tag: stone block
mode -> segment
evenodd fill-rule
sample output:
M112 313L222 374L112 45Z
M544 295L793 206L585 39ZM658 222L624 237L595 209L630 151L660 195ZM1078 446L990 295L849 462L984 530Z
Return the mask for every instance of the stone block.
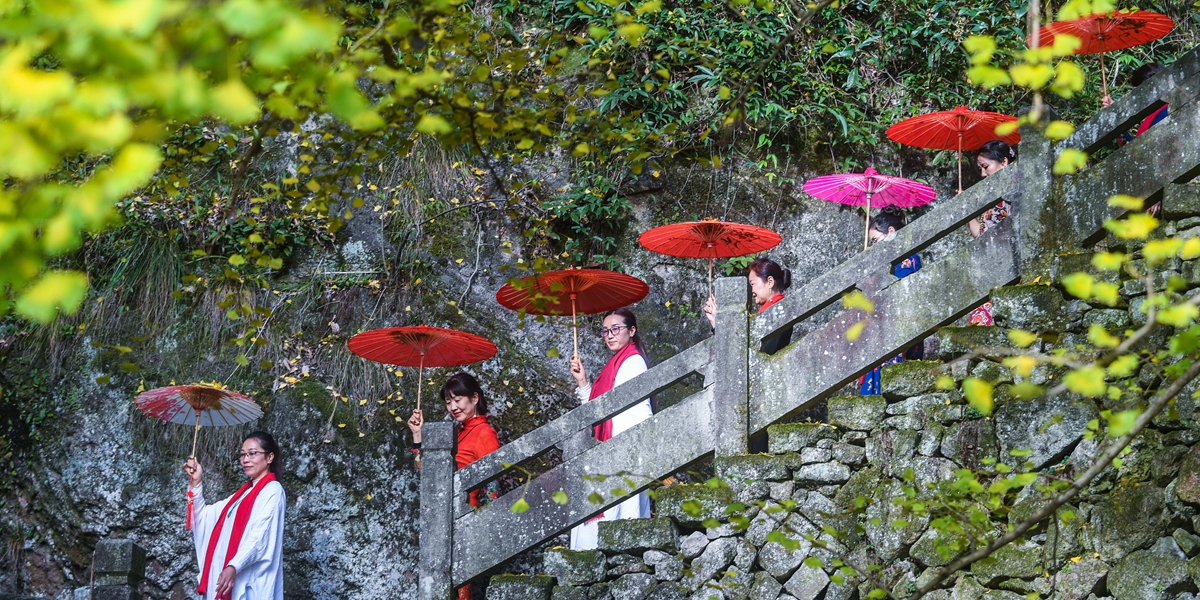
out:
M91 595L91 600L141 600L143 596L136 587L127 585L97 585L94 589ZM0 598L5 597L0 594Z
M663 487L656 492L657 514L661 517L670 517L682 525L698 526L708 518L722 519L726 507L735 500L733 490L727 487L710 488L702 484L686 484ZM699 512L693 515L684 510L683 505L691 500L700 504Z
M694 591L698 590L715 575L731 565L736 554L737 540L730 538L720 538L709 543L702 554L692 561L690 572L684 576L681 583L690 590Z
M847 481L850 475L850 470L848 466L834 461L804 465L795 472L795 481L799 484L818 484L822 485L840 483Z
M655 578L651 575L643 573L625 574L609 584L609 592L614 600L646 600L655 584Z
M606 572L606 559L603 553L598 550L580 551L575 551L565 548L552 548L545 551L543 555L543 572L556 579L559 585L572 586L581 586L599 582L603 580Z
M1131 327L1132 323L1129 311L1117 309L1093 309L1084 316L1081 323L1082 328L1086 331L1094 324L1102 326L1105 330L1114 335L1122 335L1125 331Z
M968 326L964 327L945 327L938 330L939 354L943 359L948 359L983 348L993 348L1010 349L1014 348L1007 337L1007 330L1003 328L994 326Z
M949 564L964 550L968 547L968 541L966 537L960 535L939 533L936 529L930 528L916 541L910 549L910 557L922 565L929 567L941 567Z
M999 326L1037 332L1058 332L1066 326L1063 296L1058 289L1049 285L1030 284L1003 287L993 290L991 297L995 322Z
M724 594L725 600L747 600L751 599L750 593L753 582L753 575L749 572L736 566L732 566L721 577L718 583Z
M1200 537L1181 528L1177 528L1172 534L1172 537L1176 542L1182 551L1190 558L1200 554Z
M942 374L941 370L944 365L940 361L922 360L916 361L905 361L897 364L884 366L881 370L881 390L884 395L890 398L905 398L935 391L938 377Z
M642 552L649 549L673 551L677 549L676 543L678 535L674 523L668 517L644 519L628 519L599 521L598 526L598 548L610 552Z
M1092 252L1061 253L1055 257L1052 276L1055 284L1061 285L1064 278L1074 273L1081 272L1092 275L1095 280L1113 283L1117 283L1119 279L1119 272L1096 269L1092 264L1092 260L1096 253Z
M866 461L866 453L863 447L845 443L835 443L831 451L831 456L832 460L852 466L860 466Z
M778 580L788 578L801 564L808 555L811 549L811 543L795 533L783 530L787 538L795 542L796 546L790 549L779 542L767 542L760 549L758 555L758 561L762 569Z
M1179 218L1200 215L1200 185L1192 183L1186 184L1176 184L1168 183L1163 189L1162 212L1168 218Z
M1155 600L1159 598L1173 598L1180 593L1194 588L1189 576L1189 563L1187 558L1171 538L1161 538L1152 548L1133 552L1126 556L1112 568L1107 577L1107 588L1118 600Z
M743 571L749 572L756 561L757 557L757 550L754 545L742 538L739 542L735 556L734 565Z
M1194 445L1187 453L1181 461L1175 488L1176 495L1182 500L1187 503L1200 505L1200 445Z
M801 565L784 585L788 592L798 600L815 600L820 597L830 582L828 575L823 570Z
M982 459L996 457L998 452L998 441L996 437L994 420L973 419L948 425L942 437L941 454L963 467L978 469L982 466Z
M643 562L648 566L653 568L656 579L660 581L678 581L682 576L684 565L679 555L664 552L656 550L647 550L643 556ZM707 545L707 539L705 539L705 545Z
M686 536L681 537L679 544L680 552L687 558L694 558L702 553L707 546L709 541L706 535L702 532L694 532Z
M776 454L780 454L788 452L798 452L802 449L813 445L820 439L835 439L839 438L839 432L826 423L788 423L768 426L769 452Z
M830 424L846 429L868 431L878 426L887 411L887 401L881 396L852 396L831 398L828 402L828 417Z
M784 455L754 454L750 455L723 456L714 458L714 466L717 476L725 481L740 480L771 481L782 481L788 479L788 465L797 461L799 457Z
M663 582L654 587L647 596L647 600L687 600L690 596L690 590L678 583L674 582Z
M1148 547L1157 540L1159 531L1167 524L1165 490L1149 485L1142 485L1136 487L1120 489L1099 498L1091 508L1088 531L1091 535L1091 545L1101 560L1112 562L1118 561L1134 551Z
M830 461L832 454L831 448L810 447L802 449L799 455L799 465ZM825 442L830 440L821 440Z
M1053 397L1023 401L1017 400L1007 402L995 411L996 434L1000 442L1002 455L1008 455L1013 450L1031 450L1033 454L1026 458L1033 463L1035 470L1041 469L1066 457L1070 450L1081 437L1089 421L1098 418L1098 410L1091 400L1064 394Z
M123 539L105 539L98 541L94 553L93 566L96 585L136 585L145 578L146 556L145 550L131 540Z
M1056 575L1055 590L1061 600L1085 600L1099 588L1101 582L1109 572L1109 566L1103 562L1089 555L1084 557L1077 563L1072 563L1069 568L1061 569Z
M543 575L530 576L505 574L491 577L486 594L487 600L549 600L554 583L554 578Z
M1042 573L1042 563L1043 548L1038 545L1028 541L1022 543L1013 542L998 549L989 557L972 564L971 572L979 582L988 585L1010 578L1034 578Z
M753 574L753 579L750 590L750 598L757 600L761 599L768 600L773 600L777 598L784 587L777 581L767 573L759 571Z

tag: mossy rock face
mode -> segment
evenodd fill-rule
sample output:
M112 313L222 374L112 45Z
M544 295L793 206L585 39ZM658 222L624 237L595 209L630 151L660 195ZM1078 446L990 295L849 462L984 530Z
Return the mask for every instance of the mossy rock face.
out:
M1043 572L1042 561L1043 548L1038 545L1028 541L1019 544L1014 542L1001 547L988 558L972 564L971 571L981 583L986 585L1003 579L1014 578L1034 578Z
M799 465L800 457L792 453L783 455L767 455L763 454L726 457L717 457L714 461L714 466L718 477L732 484L734 480L773 481L783 481L789 478L788 469L789 465Z
M1170 218L1174 218L1200 215L1200 185L1194 184L1167 184L1164 188L1162 206L1163 214Z
M1196 589L1189 576L1189 564L1187 558L1171 538L1162 538L1151 549L1135 551L1116 564L1108 574L1107 587L1117 600L1156 600L1160 598L1173 598L1176 594Z
M1142 484L1137 487L1121 489L1103 497L1092 506L1089 522L1092 545L1101 560L1118 561L1134 551L1145 548L1154 543L1167 521L1164 489Z
M1065 325L1064 298L1057 288L1047 285L1034 284L1003 287L993 290L991 297L995 322L1000 326L1038 332L1055 331L1061 330Z
M878 426L886 414L887 402L882 396L852 396L831 398L828 402L828 413L830 424L835 426L853 430L868 431Z
M839 439L840 433L827 424L819 423L788 423L768 426L769 451L774 454L789 452L798 452L802 449L810 446L822 439Z
M555 578L560 585L571 586L589 585L603 580L606 572L606 560L604 554L598 550L582 551L575 551L564 548L550 548L543 554L543 569L546 574Z
M1117 309L1093 309L1086 313L1082 320L1082 326L1085 330L1089 329L1091 325L1096 324L1101 326L1111 334L1116 335L1122 334L1125 330L1131 327L1132 323L1131 317L1129 311Z
M1175 487L1175 493L1180 499L1191 504L1200 504L1200 445L1196 445L1190 449L1181 462Z
M965 550L966 546L966 538L960 535L952 534L941 534L936 529L930 528L916 541L910 549L910 557L926 567L939 567L947 565L961 552L953 550L960 543ZM947 555L937 549L939 545L944 547Z
M610 552L643 552L650 549L669 551L677 550L678 533L671 519L664 517L648 519L626 519L598 522L598 548Z
M942 374L943 363L936 361L922 361L907 361L883 367L881 371L881 391L886 396L896 398L905 398L925 394L935 391L938 377Z
M1098 281L1117 283L1120 275L1118 271L1100 270L1091 265L1095 252L1076 252L1074 253L1065 253L1057 255L1055 259L1053 277L1054 283L1061 285L1063 279L1074 273L1081 272L1091 275Z
M729 503L735 500L733 490L727 487L710 488L702 484L685 484L660 488L656 493L657 514L661 517L669 517L681 524L691 526L698 526L708 518L720 519ZM691 515L684 507L696 507L692 502L697 503L700 509Z
M1002 455L1007 455L1014 450L1029 450L1033 453L1026 458L1033 463L1035 469L1040 469L1063 458L1080 438L1089 421L1098 418L1098 409L1091 400L1062 394L1051 398L1022 401L1012 400L999 407L995 412L996 434L1000 441Z
M938 330L939 354L944 359L948 359L983 348L1014 348L1007 338L1007 330L1003 328L994 326L968 326L964 327L945 327Z
M488 600L549 600L554 581L552 577L541 575L530 576L505 574L491 577L486 596Z

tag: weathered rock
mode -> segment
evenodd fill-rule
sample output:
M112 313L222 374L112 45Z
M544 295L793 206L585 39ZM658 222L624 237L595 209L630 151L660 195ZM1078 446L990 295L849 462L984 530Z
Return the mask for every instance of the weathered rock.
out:
M784 585L788 592L798 600L814 600L819 597L829 584L830 580L827 574L823 570L801 565Z
M718 583L727 600L744 600L751 598L750 593L754 579L751 573L734 565L728 569L721 577Z
M1140 486L1120 489L1103 497L1091 507L1090 526L1091 542L1100 559L1108 561L1120 560L1133 551L1147 547L1154 543L1166 523L1164 490L1153 486Z
M662 582L652 588L646 600L686 600L690 597L691 591L681 584L674 582Z
M801 450L799 464L801 465L822 462L826 462L830 460L833 451L829 448L809 447Z
M1055 589L1061 600L1084 600L1091 594L1095 592L1109 570L1108 565L1101 561L1090 556L1081 558L1078 563L1071 563L1063 567L1056 575Z
M771 482L769 485L769 497L773 500L779 501L791 498L794 491L795 485L794 481L787 481L783 482Z
M657 513L659 517L670 517L682 525L699 526L706 518L723 518L725 509L735 498L733 490L727 487L710 488L702 484L686 484L663 487L656 492ZM688 513L683 507L688 501L694 501L700 504L700 513L693 515Z
M936 529L930 528L913 544L909 551L909 556L921 564L928 567L939 567L947 565L959 554L967 548L967 538L951 534L941 534Z
M684 564L679 555L675 555L656 550L648 550L643 555L643 562L653 569L656 579L660 581L678 581L682 576Z
M942 358L951 358L980 349L993 348L1014 349L1007 337L1007 330L1001 327L989 326L968 326L966 327L944 327L938 331L939 353Z
M775 600L784 586L768 574L760 571L753 574L753 579L750 591L750 598L754 600L764 599L765 600Z
M1186 556L1190 558L1200 554L1200 537L1178 527L1172 534L1172 537Z
M916 446L917 453L922 456L929 457L934 456L939 450L942 438L947 428L936 422L929 422L922 430Z
M660 518L607 520L598 522L598 548L611 552L626 552L633 551L640 552L650 549L675 551L678 535L673 522L664 516Z
M830 424L847 429L868 431L876 427L886 414L887 401L881 396L832 397L828 402L828 416Z
M808 555L811 549L811 543L801 537L790 532L785 532L788 538L798 545L793 549L789 550L779 543L774 541L765 543L758 552L758 563L764 570L777 579L786 579L802 562Z
M769 451L774 454L789 452L798 452L822 439L836 439L839 432L827 424L819 423L789 423L768 426Z
M1171 597L1185 591L1196 591L1189 577L1187 558L1171 538L1163 538L1150 549L1134 551L1125 557L1112 568L1107 577L1107 587L1118 600L1156 600L1164 597Z
M545 551L543 555L543 572L556 579L559 585L566 586L583 586L603 580L606 572L606 560L604 554L598 550L582 551L574 551L564 548L552 548Z
M1085 331L1093 324L1099 325L1112 335L1121 335L1132 325L1129 311L1116 309L1092 309L1083 318L1081 324Z
M847 443L835 443L831 450L831 456L832 460L855 467L860 466L866 461L866 457L865 448Z
M733 563L742 571L749 572L757 559L757 548L752 544L743 538L739 542Z
M992 312L996 324L1000 326L1037 332L1060 331L1065 325L1062 294L1054 287L1049 285L1031 284L1002 287L992 291L991 298L993 307Z
M541 575L530 576L520 575L497 575L490 578L486 594L487 600L549 600L554 581L552 577Z
M942 374L943 364L938 361L931 361L920 360L916 361L905 361L897 364L884 366L881 371L881 390L884 396L898 398L905 398L928 393L935 391L938 377Z
M1176 495L1185 502L1193 504L1200 504L1200 445L1195 445L1187 453L1180 464L1175 491Z
M1013 542L998 549L989 557L972 564L971 572L981 584L988 585L1009 578L1030 578L1039 575L1042 571L1042 548L1038 545L1028 541L1022 543Z
M725 569L731 565L736 554L737 540L730 538L721 538L710 542L701 555L691 562L691 573L686 573L682 581L683 585L692 590L697 590L717 573Z
M885 475L894 476L902 475L903 471L911 465L911 459L915 453L919 432L909 429L882 429L877 431L867 441L865 450L867 460L870 464L879 468Z
M850 468L842 463L832 462L804 465L795 472L795 481L799 484L826 484L846 482L850 475Z
M656 582L652 575L641 573L622 575L609 585L609 592L614 600L645 600Z
M1060 395L1052 398L1023 401L1009 401L995 411L996 433L1001 445L1001 453L1007 455L1013 450L1031 450L1032 454L1026 459L1032 462L1035 470L1060 461L1068 455L1071 449L1079 440L1089 421L1098 418L1098 410L1091 400Z
M682 554L689 559L698 556L704 551L708 544L708 538L703 532L693 532L687 536L683 536L679 542L679 547Z
M799 457L785 455L754 454L724 457L718 457L713 461L717 476L724 480L744 479L759 481L780 481L788 479L788 465L794 463Z

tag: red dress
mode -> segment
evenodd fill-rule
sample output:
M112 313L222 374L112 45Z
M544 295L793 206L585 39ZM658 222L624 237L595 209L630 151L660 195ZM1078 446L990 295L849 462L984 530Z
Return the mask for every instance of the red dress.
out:
M477 415L464 423L457 436L457 450L455 456L456 468L461 469L496 450L500 447L496 431L489 425L485 416ZM481 490L473 490L470 495L470 504L474 507L480 507L479 494ZM489 496L492 496L493 492L489 489ZM496 497L489 497L490 502Z

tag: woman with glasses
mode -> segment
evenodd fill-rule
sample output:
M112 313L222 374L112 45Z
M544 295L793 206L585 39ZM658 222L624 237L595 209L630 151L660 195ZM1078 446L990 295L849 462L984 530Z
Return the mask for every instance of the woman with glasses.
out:
M578 356L571 357L570 369L578 385L576 392L581 401L590 401L647 371L649 362L642 340L638 334L636 315L625 307L605 314L600 334L612 355L595 381L591 382ZM598 521L650 517L649 497L645 492L641 492L570 531L570 546L572 550L588 550L597 548ZM603 442L652 416L652 408L648 398L594 428L595 438Z
M236 460L249 480L227 499L210 505L205 502L202 483L203 470L195 457L189 457L183 468L190 480L188 495L188 528L192 530L200 572L200 581L197 592L208 600L250 600L283 598L282 559L284 518L286 506L286 496L278 478L282 476L282 456L278 445L269 433L257 431L246 436Z

